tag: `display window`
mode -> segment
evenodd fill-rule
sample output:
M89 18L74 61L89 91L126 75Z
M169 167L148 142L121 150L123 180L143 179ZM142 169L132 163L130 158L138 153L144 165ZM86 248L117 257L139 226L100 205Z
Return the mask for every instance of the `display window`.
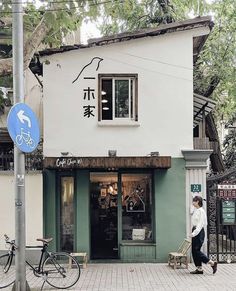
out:
M90 175L90 211L91 233L91 255L92 259L119 258L119 242L124 241L129 242L141 242L143 243L152 241L153 237L152 225L153 219L152 173L145 173L93 172Z
M121 174L122 192L122 240L141 240L143 241L152 240L152 199L151 174Z

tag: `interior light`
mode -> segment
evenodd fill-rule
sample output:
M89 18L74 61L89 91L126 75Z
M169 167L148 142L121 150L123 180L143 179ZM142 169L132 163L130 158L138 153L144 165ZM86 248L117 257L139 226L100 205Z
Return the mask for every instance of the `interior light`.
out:
M101 109L105 110L109 110L109 107L104 107Z
M108 103L108 100L106 99L102 99L102 101L100 102L104 103Z
M101 95L106 95L106 92L105 91L101 91Z

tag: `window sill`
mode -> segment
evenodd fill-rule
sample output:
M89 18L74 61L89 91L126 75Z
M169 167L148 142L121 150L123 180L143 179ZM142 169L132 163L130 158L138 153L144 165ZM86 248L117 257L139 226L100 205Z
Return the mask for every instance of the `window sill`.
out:
M121 242L120 245L123 246L154 246L157 244L152 241L123 241L125 242Z
M125 127L139 127L140 125L140 123L136 121L128 120L103 120L98 122L98 126L105 127L105 126L116 127L124 126Z

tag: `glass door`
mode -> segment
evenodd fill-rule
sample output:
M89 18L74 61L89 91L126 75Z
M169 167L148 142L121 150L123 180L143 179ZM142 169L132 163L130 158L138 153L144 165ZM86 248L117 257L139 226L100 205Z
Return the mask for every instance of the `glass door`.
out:
M60 247L61 251L72 252L73 252L74 248L75 235L74 230L75 229L74 224L74 177L68 176L61 176L60 179L60 239L59 237Z
M118 238L117 217L118 195L118 179L117 173L90 173L90 187L91 229L91 259L114 259L118 258Z

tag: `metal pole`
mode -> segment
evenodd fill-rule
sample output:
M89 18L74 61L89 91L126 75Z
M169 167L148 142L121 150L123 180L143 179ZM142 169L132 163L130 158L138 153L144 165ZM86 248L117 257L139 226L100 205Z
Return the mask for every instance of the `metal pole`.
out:
M16 253L16 280L12 290L23 291L28 290L26 280L25 248L25 162L24 153L19 150L15 145L14 148L14 155L15 197L15 236L17 248ZM12 2L13 22L13 30L12 34L13 48L13 83L14 99L14 103L24 102L24 79L23 56L23 13L22 0L15 0Z

